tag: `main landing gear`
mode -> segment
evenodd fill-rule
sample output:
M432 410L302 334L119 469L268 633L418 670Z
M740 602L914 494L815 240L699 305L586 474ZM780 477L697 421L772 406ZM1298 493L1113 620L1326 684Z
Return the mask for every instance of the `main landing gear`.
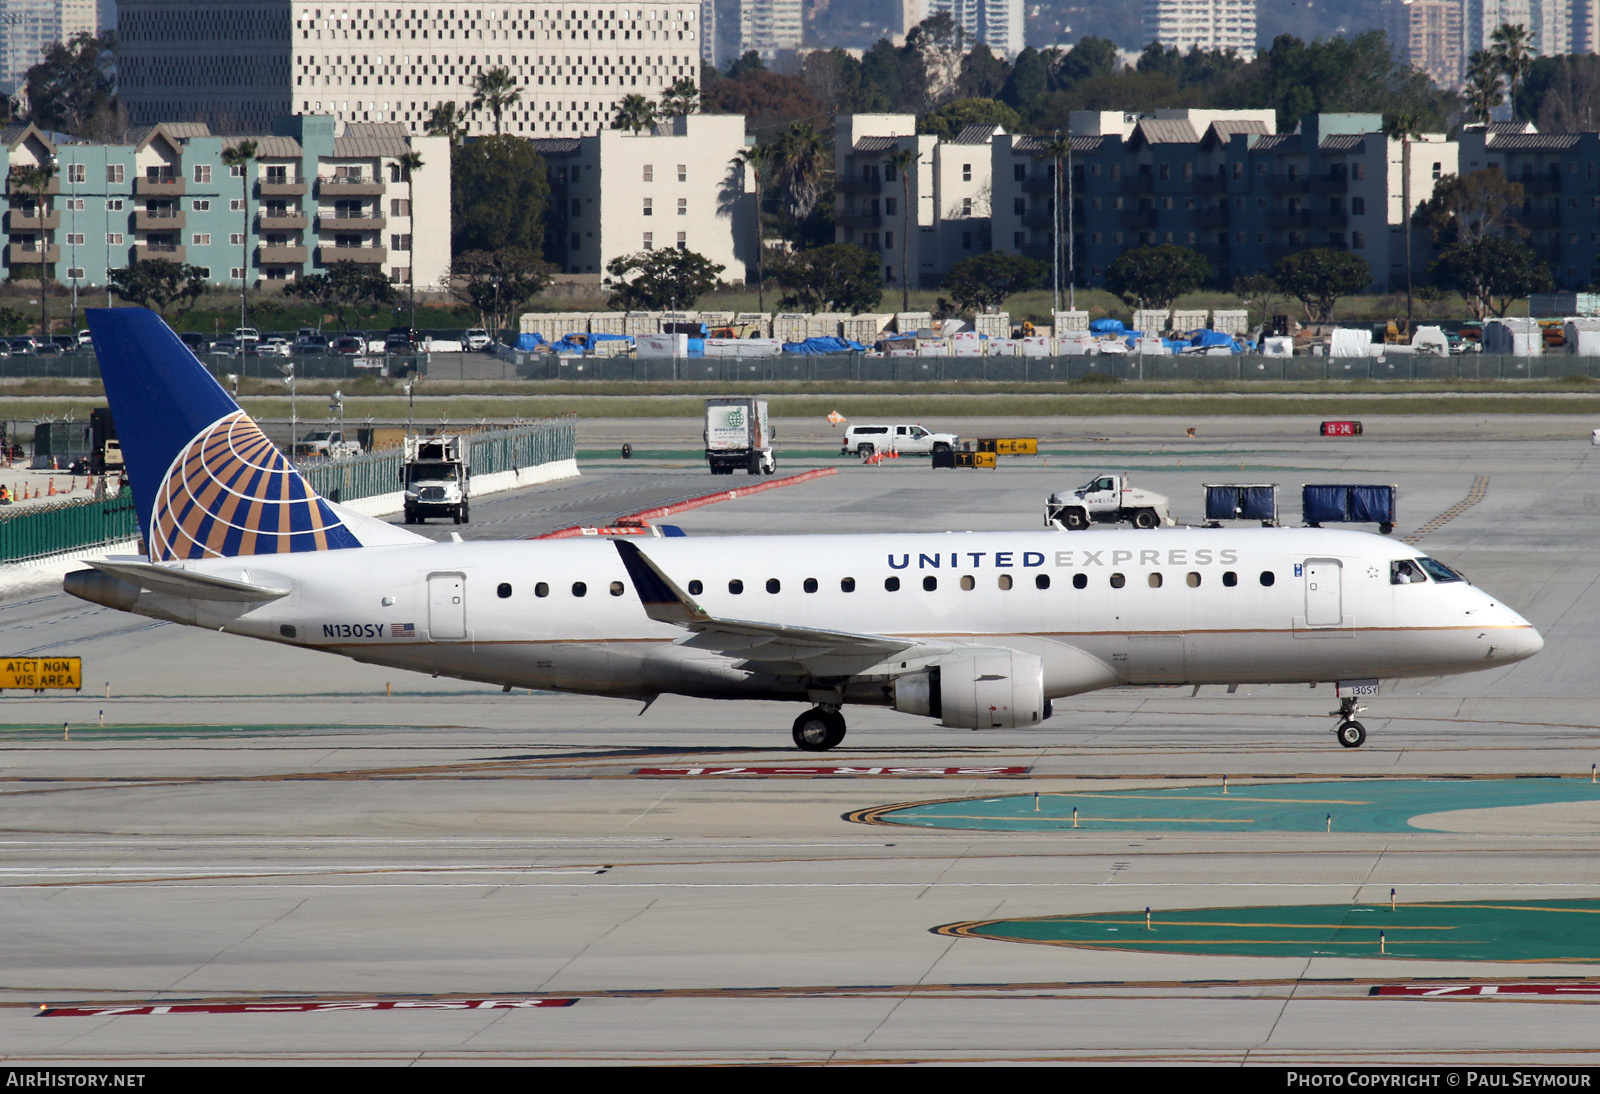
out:
M842 741L846 732L845 719L837 709L818 706L800 715L793 724L793 740L798 748L805 751L819 752L830 750Z
M1359 747L1366 741L1366 731L1361 722L1353 720L1352 715L1360 712L1366 708L1357 705L1357 699L1352 696L1341 697L1339 710L1330 712L1331 716L1339 717L1340 721L1335 730L1336 737L1342 747L1354 749Z

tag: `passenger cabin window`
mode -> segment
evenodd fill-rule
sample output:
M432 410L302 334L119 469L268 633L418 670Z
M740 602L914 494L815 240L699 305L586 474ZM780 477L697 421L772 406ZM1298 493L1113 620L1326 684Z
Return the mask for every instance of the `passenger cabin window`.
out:
M1157 572L1151 572L1147 579L1149 587L1153 589L1158 589L1162 587L1163 581L1162 573Z
M582 581L573 583L571 590L574 597L580 598L585 596L587 591L586 584Z
M697 596L703 594L703 584L699 579L694 579L689 582L687 590L691 595Z
M1188 587L1200 587L1201 583L1201 574L1198 572L1189 572L1186 577Z
M1413 560L1396 560L1391 562L1390 577L1391 584L1425 583L1427 579L1422 569Z
M728 590L730 594L737 595L742 594L744 588L742 580L738 579L731 579L728 583Z
M974 591L976 583L974 577L970 575L964 575L960 581L960 585L963 591Z
M536 597L543 598L549 596L549 587L547 583L543 582L537 582L534 588L534 593Z
M512 586L508 583L500 583L497 587L497 596L502 599L510 598L512 594Z
M1269 587L1273 585L1275 581L1275 575L1270 571L1262 571L1259 576L1260 584L1264 587Z
M1036 588L1042 590L1050 588L1050 577L1046 574L1039 574L1035 576Z
M806 578L803 583L803 589L807 594L818 592L818 580L814 578Z
M1110 577L1110 584L1112 588L1120 589L1124 587L1126 582L1125 574L1120 573L1113 573Z
M938 581L936 577L930 575L924 577L922 581L922 585L925 591L931 592L936 590L938 586Z
M856 580L852 577L845 577L841 579L840 586L842 592L851 593L855 591L856 585Z
M624 591L624 584L620 581L612 581L609 585L609 594L615 597L619 597L623 595Z
M1003 591L1009 591L1013 586L1013 579L1011 575L1007 574L1002 574L998 576L998 587Z
M884 585L885 590L891 592L900 590L900 580L896 575L885 578Z
M1222 582L1225 587L1234 587L1238 584L1237 574L1232 571L1225 571L1222 576Z
M781 590L781 582L775 578L769 578L765 584L766 591L770 594L778 594Z
M1079 573L1073 575L1072 582L1074 588L1079 590L1086 588L1088 583L1087 575Z

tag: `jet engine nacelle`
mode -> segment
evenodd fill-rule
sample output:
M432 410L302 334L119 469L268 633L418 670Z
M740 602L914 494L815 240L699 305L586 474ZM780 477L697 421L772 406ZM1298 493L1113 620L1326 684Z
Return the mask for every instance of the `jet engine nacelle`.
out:
M1043 693L1043 666L1039 657L1012 651L998 651L944 659L927 670L895 677L893 709L939 719L939 724L950 727L976 729L1025 727L1037 724L1050 716L1050 706Z

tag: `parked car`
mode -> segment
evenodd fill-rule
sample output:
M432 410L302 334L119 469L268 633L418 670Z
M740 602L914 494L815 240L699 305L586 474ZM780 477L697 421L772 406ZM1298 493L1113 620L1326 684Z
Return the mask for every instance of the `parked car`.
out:
M413 342L409 332L402 331L397 333L392 331L384 339L384 352L391 354L409 354L413 352Z
M10 339L10 347L13 354L19 356L34 355L37 343L31 336L21 336Z
M477 352L489 349L493 343L488 331L482 328L472 328L464 331L464 341L469 351Z
M196 332L186 332L179 335L180 339L191 351L197 355L208 352L210 346L210 340L203 334Z
M332 354L339 356L361 356L365 350L365 339L359 336L349 335L343 335L335 339L332 344Z
M258 345L258 349L261 356L287 357L291 356L292 348L286 337L282 336L270 336Z
M77 332L76 341L78 346L83 347L92 347L92 332L86 329Z
M59 356L64 355L66 351L58 342L53 340L39 343L34 352L37 356Z
M62 352L75 352L80 344L78 339L73 335L68 334L66 335L58 335L52 336L51 341L55 344L59 346Z
M243 327L233 329L233 337L242 343L251 342L260 342L260 337L259 333L255 328Z
M240 352L240 344L237 339L232 336L223 336L212 343L208 352L214 355L232 358L238 356Z

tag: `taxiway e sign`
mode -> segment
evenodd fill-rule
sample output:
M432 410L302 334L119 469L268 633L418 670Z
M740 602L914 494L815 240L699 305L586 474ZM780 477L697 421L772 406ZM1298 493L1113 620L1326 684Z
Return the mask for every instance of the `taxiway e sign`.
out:
M80 657L59 657L37 658L10 657L0 659L0 689L82 689L82 665Z

